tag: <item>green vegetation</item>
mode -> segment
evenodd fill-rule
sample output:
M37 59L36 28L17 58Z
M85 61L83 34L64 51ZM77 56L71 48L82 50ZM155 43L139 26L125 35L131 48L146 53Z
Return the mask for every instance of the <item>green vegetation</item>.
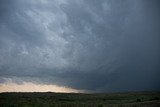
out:
M107 93L88 94L74 93L50 93L52 92L40 93L35 92L33 93L0 93L0 107L160 107L160 92L138 92L120 93Z

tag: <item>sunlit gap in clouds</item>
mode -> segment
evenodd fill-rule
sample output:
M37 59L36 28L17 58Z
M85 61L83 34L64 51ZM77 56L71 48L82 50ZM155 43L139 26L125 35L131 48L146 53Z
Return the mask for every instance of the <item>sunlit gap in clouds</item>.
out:
M36 84L29 82L24 82L23 84L19 84L12 82L7 82L5 83L0 83L0 92L55 92L70 93L79 93L83 92L82 90L78 90L66 87L54 85L37 84Z

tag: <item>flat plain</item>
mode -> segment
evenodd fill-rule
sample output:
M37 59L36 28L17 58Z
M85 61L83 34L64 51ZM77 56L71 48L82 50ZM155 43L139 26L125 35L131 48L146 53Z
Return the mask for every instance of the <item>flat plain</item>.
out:
M149 92L136 92L116 93L89 93L91 94L83 93L62 93L44 92L14 92L0 93L0 107L160 107L160 92L156 91L153 91Z

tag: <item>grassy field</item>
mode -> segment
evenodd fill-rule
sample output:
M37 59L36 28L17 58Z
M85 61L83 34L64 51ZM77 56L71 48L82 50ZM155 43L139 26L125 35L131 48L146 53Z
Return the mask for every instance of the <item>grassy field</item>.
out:
M71 93L50 93L52 92L40 93L35 92L33 93L0 93L0 107L160 107L160 92L138 92L120 93L103 93L91 94Z

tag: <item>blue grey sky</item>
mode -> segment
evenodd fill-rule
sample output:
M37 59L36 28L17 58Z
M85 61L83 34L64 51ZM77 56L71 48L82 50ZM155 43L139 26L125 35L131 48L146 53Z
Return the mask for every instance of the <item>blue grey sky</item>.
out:
M28 82L36 84L53 85L68 87L79 90L84 90L94 92L113 92L136 91L141 91L160 90L160 21L160 4L159 0L0 0L0 83L4 84L9 80L17 84L23 84L24 82Z

